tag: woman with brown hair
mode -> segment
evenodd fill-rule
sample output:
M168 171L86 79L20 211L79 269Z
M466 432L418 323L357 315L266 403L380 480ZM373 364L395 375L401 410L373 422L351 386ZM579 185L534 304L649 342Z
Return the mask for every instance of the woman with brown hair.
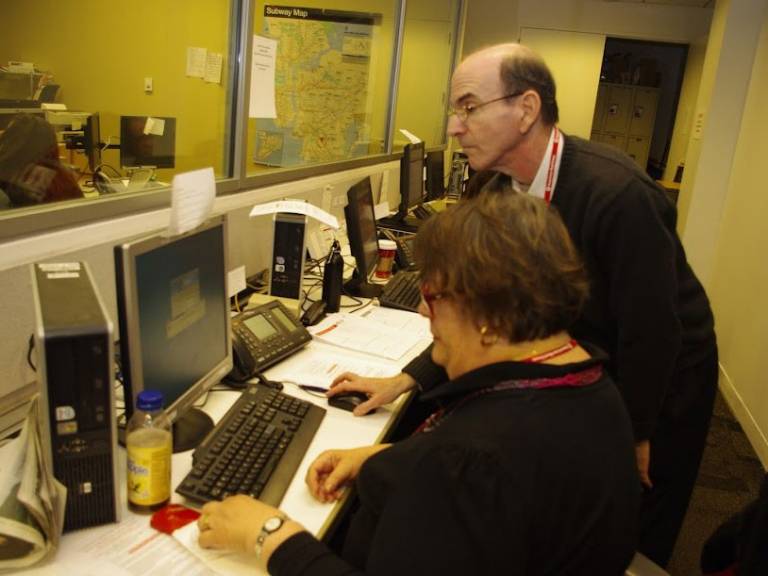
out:
M13 206L27 206L62 200L82 198L83 194L77 183L74 173L62 164L58 156L58 147L54 128L43 117L27 114L18 114L0 136L0 187L7 195Z
M496 574L621 575L633 556L635 526L640 494L630 423L617 389L602 368L606 356L592 346L573 340L566 330L580 312L588 291L584 269L558 215L544 203L524 195L486 195L460 204L424 222L414 249L423 274L421 313L429 318L434 341L431 358L448 372L449 381L425 394L441 406L412 437L395 444L323 452L310 467L307 478L310 493L324 503L338 499L345 486L355 481L359 503L339 557L277 509L243 496L205 505L200 522L200 545L259 553L272 574Z

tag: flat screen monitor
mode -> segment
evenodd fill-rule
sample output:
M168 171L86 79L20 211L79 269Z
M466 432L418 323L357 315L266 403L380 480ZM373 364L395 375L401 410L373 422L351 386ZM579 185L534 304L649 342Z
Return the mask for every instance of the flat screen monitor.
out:
M101 163L101 151L99 115L93 112L88 118L84 127L84 151L88 159L89 167L92 172L96 170Z
M121 166L125 168L149 167L160 168L175 168L175 141L176 123L175 118L147 116L121 116L120 133L120 158Z
M444 151L442 150L433 150L426 153L426 200L435 200L441 198L445 195L445 180Z
M132 414L135 400L142 390L157 390L163 393L165 412L174 425L174 451L183 451L196 446L213 426L212 419L192 406L232 369L230 314L227 290L226 239L226 219L217 217L191 232L172 238L155 235L118 245L114 248L120 343L120 363L123 376L127 419Z
M367 177L351 187L347 193L348 201L345 211L345 218L351 253L356 261L356 269L352 279L344 285L345 291L351 295L369 297L377 296L381 290L380 286L368 283L369 276L374 272L378 259L378 239L370 177Z
M423 141L418 143L409 143L404 147L401 162L400 189L401 197L398 213L399 218L405 218L409 209L423 202L424 184L424 165L425 150Z

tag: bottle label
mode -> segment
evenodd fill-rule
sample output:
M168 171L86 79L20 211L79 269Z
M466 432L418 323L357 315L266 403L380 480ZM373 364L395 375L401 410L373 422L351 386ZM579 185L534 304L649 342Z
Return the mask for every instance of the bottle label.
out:
M134 504L142 506L152 506L163 502L170 497L172 444L170 433L166 432L163 436L167 441L151 446L135 446L128 442L127 455L127 471L128 499Z

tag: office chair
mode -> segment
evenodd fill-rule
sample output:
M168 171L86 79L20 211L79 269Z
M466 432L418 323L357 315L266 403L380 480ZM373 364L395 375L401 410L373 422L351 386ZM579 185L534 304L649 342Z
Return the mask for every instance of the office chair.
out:
M639 552L637 552L633 558L632 562L625 572L625 576L670 576L668 572L661 568L649 559Z

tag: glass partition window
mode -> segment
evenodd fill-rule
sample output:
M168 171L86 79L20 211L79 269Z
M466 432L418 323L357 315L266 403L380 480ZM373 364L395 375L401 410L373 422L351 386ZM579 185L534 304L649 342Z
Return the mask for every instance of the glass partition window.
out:
M10 206L30 205L63 199L148 190L171 181L173 174L212 165L218 178L230 178L231 96L229 85L232 77L230 0L158 0L139 2L131 0L60 2L28 0L3 5L3 32L0 36L0 131L0 187L6 191L3 201ZM103 176L94 182L94 170Z
M384 152L386 125L390 96L389 91L397 25L397 3L393 0L333 0L327 1L302 0L301 7L283 2L269 3L258 2L254 12L251 80L249 88L246 173L254 175L270 170L345 160Z
M33 208L0 212L0 221L13 220L14 227L0 226L0 237L9 238L46 229L45 223L62 227L164 205L171 180L176 173L213 166L220 193L238 191L334 170L337 162L371 163L378 155L400 150L405 141L398 129L407 129L433 147L445 144L445 110L449 75L455 56L456 33L463 0L302 0L297 4L251 0L80 0L76 2L24 1L3 4L4 31L0 36L0 208ZM101 203L96 211L77 207L84 200L127 198L128 201ZM53 204L68 208L43 216L40 210Z

